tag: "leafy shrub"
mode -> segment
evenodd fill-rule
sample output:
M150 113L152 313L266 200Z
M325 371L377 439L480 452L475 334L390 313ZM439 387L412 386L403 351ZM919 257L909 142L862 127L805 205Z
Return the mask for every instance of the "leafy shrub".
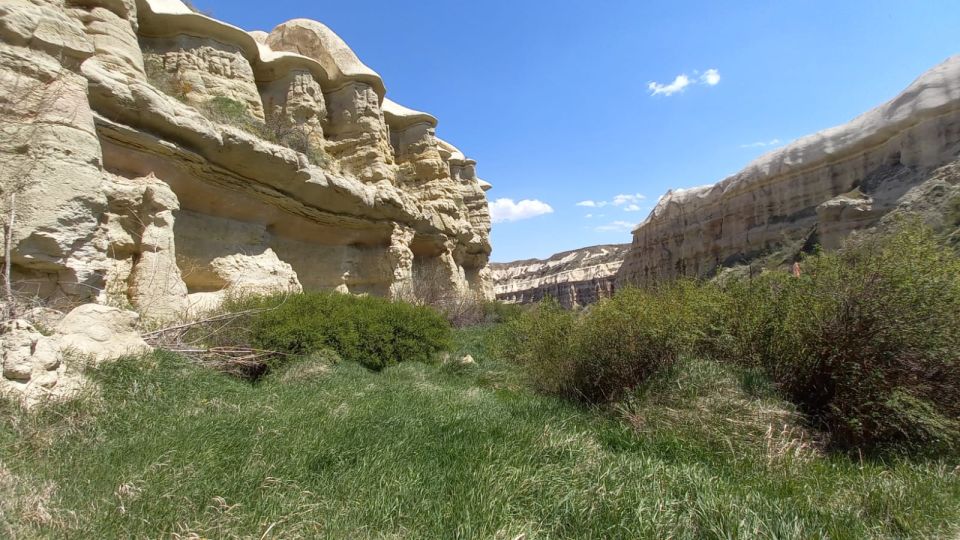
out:
M571 394L571 376L575 363L575 347L574 332L579 322L575 314L562 308L559 303L552 299L547 299L527 310L522 314L499 327L490 340L490 349L494 356L513 361L522 366L532 384L541 391L552 394L567 395Z
M357 362L371 369L377 370L406 361L430 361L436 353L448 348L451 342L451 331L448 323L438 314L432 310L402 302L392 302L378 297L363 297L325 292L247 298L236 302L231 308L238 311L260 308L270 308L252 315L246 329L251 343L256 347L296 355L305 355L331 349L346 360Z
M548 301L520 314L504 325L496 342L500 353L524 366L533 384L543 391L590 403L608 402L616 399L654 374L671 365L684 353L694 351L702 341L713 317L709 308L714 302L703 301L716 295L714 288L702 288L691 282L678 282L655 290L625 289L610 299L603 300L584 313L567 312L554 301Z
M692 282L681 281L653 290L625 289L610 299L602 301L584 315L576 333L578 360L573 374L577 393L588 402L600 402L614 400L630 389L642 383L655 373L674 364L682 354L694 351L702 340L710 319L709 303L700 301L706 298L706 288L702 289Z
M799 408L831 435L831 444L840 449L893 446L930 449L960 443L960 303L960 256L937 241L932 232L920 224L907 223L887 237L870 237L837 253L816 255L805 260L800 278L769 273L751 282L731 286L728 329L733 345L727 349L727 356L741 355L741 362L760 367Z
M484 322L488 324L504 323L514 320L521 316L524 310L523 306L516 304L511 304L495 300L483 302Z

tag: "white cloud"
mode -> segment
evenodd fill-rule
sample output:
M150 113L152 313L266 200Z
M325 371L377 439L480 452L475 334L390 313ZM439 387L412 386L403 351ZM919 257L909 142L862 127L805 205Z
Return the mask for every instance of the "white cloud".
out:
M648 88L651 92L651 95L661 95L670 96L678 92L682 92L690 83L689 76L682 74L676 77L672 83L668 84L653 82L648 83Z
M715 86L720 82L721 78L720 74L718 70L712 68L703 73L700 78L701 83L705 84L709 86Z
M552 213L554 210L550 205L538 200L525 199L518 202L508 198L500 198L490 204L490 210L493 223L509 222L532 218L538 216Z
M634 204L646 198L644 195L638 193L634 194L619 194L614 197L612 204L615 206L621 206L625 204Z
M593 208L598 208L606 206L608 203L604 201L599 202L591 200L580 201L580 202L576 203L576 206L586 207Z
M635 228L636 224L631 222L619 220L600 226L593 228L597 232L630 232Z
M586 214L585 217L587 219L591 219L595 216L592 214Z
M693 71L695 80L693 80L685 73L678 75L672 82L668 84L653 82L647 84L652 96L662 95L667 96L682 92L692 84L698 84L712 87L720 83L721 77L719 70L711 67L697 77L698 71Z
M636 204L631 204L622 209L626 212L637 212L641 210L640 206Z
M772 147L781 145L782 141L777 138L775 138L769 141L761 141L745 144L740 145L740 148L748 149L749 148L759 148Z

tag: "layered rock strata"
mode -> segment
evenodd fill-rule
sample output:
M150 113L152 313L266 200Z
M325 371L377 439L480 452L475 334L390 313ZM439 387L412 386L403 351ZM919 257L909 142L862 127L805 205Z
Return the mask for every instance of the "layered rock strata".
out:
M851 232L873 226L893 215L917 212L934 225L957 227L960 206L960 56L955 56L924 74L893 100L845 124L798 140L751 163L744 170L713 185L669 192L662 197L647 219L633 231L633 243L618 276L618 284L649 282L681 276L709 276L722 268L769 256L779 259L771 262L789 262L799 253L818 245L828 249L837 247Z
M19 294L68 303L91 301L132 306L149 318L174 318L200 305L209 307L230 291L329 290L397 297L414 290L419 275L440 276L443 285L466 294L493 295L488 263L490 218L484 191L490 186L476 176L475 162L435 135L437 119L388 101L384 83L336 34L318 22L299 19L282 24L271 32L248 32L189 10L180 0L7 0L0 7L0 174L7 214L15 201L12 261Z
M504 263L492 263L491 267L497 299L509 303L534 303L549 297L557 300L566 308L583 307L615 293L615 278L629 249L629 244L595 246L561 253L544 260L533 259Z

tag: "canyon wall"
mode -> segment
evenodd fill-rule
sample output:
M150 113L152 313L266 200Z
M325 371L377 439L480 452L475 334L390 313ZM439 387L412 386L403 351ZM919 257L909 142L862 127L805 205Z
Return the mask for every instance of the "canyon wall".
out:
M75 304L90 301L134 307L148 318L172 318L214 306L228 293L321 290L400 297L412 295L420 275L463 294L493 296L488 266L490 218L484 191L491 186L477 177L475 162L435 134L437 119L388 100L384 83L333 31L315 21L299 19L283 23L270 32L248 32L193 11L178 0L5 0L0 6L0 181L7 215L15 215L10 256L18 295L51 303Z
M497 299L509 303L534 303L548 297L556 298L566 308L582 307L612 295L615 290L615 278L629 247L629 243L588 247L557 254L545 260L533 259L504 263L494 263L490 264Z
M917 213L933 225L955 227L960 223L960 56L955 56L924 74L894 99L846 124L802 138L749 164L744 170L713 185L667 192L646 220L633 231L633 241L617 279L619 285L630 283L644 284L680 276L710 276L722 268L764 258L767 263L789 263L801 253L819 245L827 249L835 248L853 231L871 227L898 214Z

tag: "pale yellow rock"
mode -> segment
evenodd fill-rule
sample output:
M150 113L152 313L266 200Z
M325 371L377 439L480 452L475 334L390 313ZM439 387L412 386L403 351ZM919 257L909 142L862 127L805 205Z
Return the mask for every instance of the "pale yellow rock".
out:
M86 299L94 298L102 282L103 253L95 244L99 216L105 207L105 198L99 189L101 155L88 99L86 81L78 72L80 64L94 53L94 46L87 38L83 26L65 11L52 5L11 0L0 5L0 167L0 185L5 193L17 192L16 226L13 235L13 272L18 278L20 292L25 295L41 295L54 301L68 297ZM3 213L7 212L8 199L5 195Z
M227 286L228 291L240 294L261 293L297 293L302 292L302 287L295 272L290 265L280 260L272 249L268 248L258 255L233 254L215 259L211 262L211 267L217 275Z
M96 363L111 360L124 356L134 356L148 353L153 350L141 337L136 327L139 319L138 313L96 304L85 304L74 309L63 318L55 328L57 340L62 351L68 351L73 354L92 359Z
M55 399L69 397L79 388L79 376L73 372L68 372L67 367L63 361L64 356L57 338L44 336L25 320L11 320L0 323L0 361L2 361L2 376L0 376L0 395L21 400L29 406L45 399Z
M244 105L248 114L257 119L264 120L263 105L258 91L252 66L241 48L209 39L185 35L168 38L153 38L145 40L145 62L150 66L154 79L160 79L189 103L203 106L218 98L225 98Z
M309 19L294 19L278 26L271 31L266 42L272 50L279 51L294 52L318 61L324 68L332 84L331 90L335 90L337 86L343 86L351 82L361 83L372 88L378 97L378 104L385 95L386 91L382 80L378 74L364 64L341 38L323 24Z
M23 197L22 240L15 251L14 281L33 286L32 296L74 302L95 298L110 305L137 308L146 319L171 319L214 307L226 294L327 289L395 297L414 287L418 268L435 268L453 292L491 294L489 271L489 214L474 162L443 148L434 135L435 118L385 101L384 84L337 36L318 23L295 21L270 34L245 31L190 10L177 0L69 0L65 6L17 1L0 6L0 46L12 49L0 61L0 73L10 72L7 95L18 96L17 73L62 73L61 57L70 59L68 89L56 98L65 104L44 109L50 124L35 147L49 160L54 182L39 182L35 192ZM252 121L208 117L207 104L219 97L243 103ZM34 155L18 158L10 144L8 164L37 162ZM291 140L290 133L305 134L305 145ZM247 131L261 118L266 131ZM407 174L401 178L397 158L403 158ZM62 25L41 24L45 17ZM70 156L55 154L70 147Z
M142 178L130 179L108 174L104 189L108 199L108 211L105 216L103 234L108 246L108 254L115 262L108 273L107 291L120 291L120 296L106 297L107 302L123 305L125 299L147 319L161 321L175 320L183 317L187 307L186 296L188 292L177 263L174 231L175 213L180 209L179 202L169 186L152 175Z
M113 69L134 77L145 78L143 56L136 33L136 16L135 6L127 6L120 2L114 2L112 6L97 6L98 3L111 4L111 2L99 2L92 0L72 0L73 6L82 4L88 9L77 9L73 13L84 25L86 35L94 47L94 59L108 69Z

